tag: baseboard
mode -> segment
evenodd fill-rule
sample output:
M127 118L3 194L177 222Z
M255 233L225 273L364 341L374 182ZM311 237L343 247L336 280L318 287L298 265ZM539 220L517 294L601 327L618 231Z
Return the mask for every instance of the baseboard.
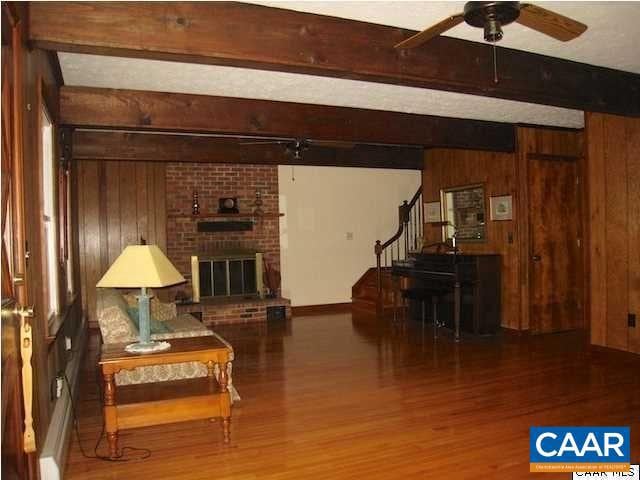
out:
M308 316L351 312L352 302L347 302L345 303L325 304L302 306L296 306L292 307L292 316Z
M39 459L40 473L40 478L48 480L63 480L71 434L73 430L73 418L71 400L68 389L65 385L60 396L57 401L51 416L51 420ZM74 399L77 399L77 393L79 382L79 376L82 363L87 344L87 325L84 319L72 343L76 348L73 356L66 366L65 372L70 384Z

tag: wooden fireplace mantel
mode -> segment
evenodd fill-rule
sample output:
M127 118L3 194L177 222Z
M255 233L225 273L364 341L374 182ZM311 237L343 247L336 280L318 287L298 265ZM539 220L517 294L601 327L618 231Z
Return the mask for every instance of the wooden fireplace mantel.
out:
M189 213L171 213L166 216L169 218L191 218L195 220L206 218L276 218L285 216L285 213L265 213L260 215L256 215L252 213L216 213L207 212L196 215Z

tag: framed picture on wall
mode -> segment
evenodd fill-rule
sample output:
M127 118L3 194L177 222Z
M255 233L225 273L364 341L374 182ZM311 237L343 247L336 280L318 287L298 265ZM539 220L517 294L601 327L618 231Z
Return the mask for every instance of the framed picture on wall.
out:
M490 203L491 221L513 220L513 214L512 195L503 195L501 196L490 196Z
M424 205L424 219L425 223L430 223L441 222L441 202L426 202Z

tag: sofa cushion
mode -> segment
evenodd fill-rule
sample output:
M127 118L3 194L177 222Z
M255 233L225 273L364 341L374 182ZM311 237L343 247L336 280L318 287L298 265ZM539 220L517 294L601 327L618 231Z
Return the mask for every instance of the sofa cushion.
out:
M167 333L171 331L166 324L169 322L160 322L152 317L148 320L150 320L150 333L152 334L156 333L160 334L163 333ZM128 315L138 331L140 330L139 321L139 307L128 307L127 310Z
M196 336L211 335L213 332L193 316L185 312L172 320L163 323L167 326L168 332L164 333L152 334L152 339L157 340L163 340L171 338L179 338Z
M97 309L99 314L101 309L107 308L113 306L117 306L122 308L125 313L128 305L120 291L113 288L97 288Z

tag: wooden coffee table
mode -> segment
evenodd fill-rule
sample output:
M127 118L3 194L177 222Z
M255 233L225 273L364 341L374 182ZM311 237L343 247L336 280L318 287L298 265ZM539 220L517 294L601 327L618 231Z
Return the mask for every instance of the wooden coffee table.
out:
M231 349L214 336L204 336L188 338L170 339L171 348L162 352L146 354L128 354L124 349L127 344L102 344L100 363L104 385L104 415L110 458L116 457L118 450L117 446L119 430L199 419L221 417L224 442L228 443L230 439L230 422L231 418L230 397L227 387L228 380L227 365L230 360ZM170 364L196 361L208 366L208 377L120 386L116 388L114 375L122 370L129 370L138 367ZM220 370L219 381L213 376L216 363Z

